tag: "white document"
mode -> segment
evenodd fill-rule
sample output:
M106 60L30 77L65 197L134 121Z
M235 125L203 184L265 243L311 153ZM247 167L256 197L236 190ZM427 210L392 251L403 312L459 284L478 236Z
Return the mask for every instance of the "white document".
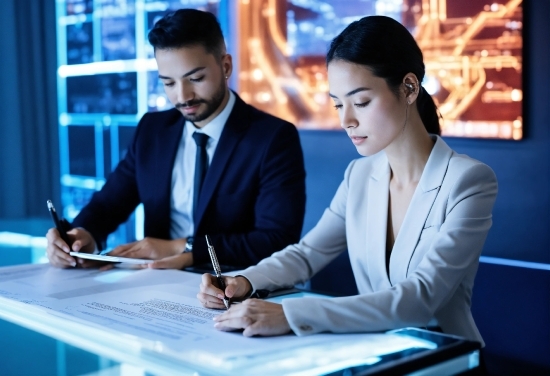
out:
M173 360L212 374L287 374L306 369L315 369L317 373L327 373L345 366L379 361L381 355L414 347L431 348L433 344L420 340L393 334L320 334L303 337L298 337L292 334L276 337L244 337L241 332L221 332L214 328L213 318L223 311L203 308L196 297L202 275L173 270L111 270L103 272L85 269L58 269L45 264L9 268L0 268L0 297L27 304L44 311L42 320L49 325L55 325L64 330L67 320L81 324L82 334L96 339L104 331L105 335L125 341L131 340L140 345L141 353ZM0 317L3 309L15 309L0 304Z
M112 262L117 263L140 264L149 264L154 262L154 260L146 259L125 258L125 257L112 256L97 254L86 253L80 252L70 252L69 254L72 256L81 258L86 259L101 261Z

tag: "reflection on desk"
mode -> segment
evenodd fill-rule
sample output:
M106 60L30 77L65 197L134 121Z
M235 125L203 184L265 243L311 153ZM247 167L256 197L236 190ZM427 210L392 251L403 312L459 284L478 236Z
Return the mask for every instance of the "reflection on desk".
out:
M51 337L8 321L0 320L0 360L1 358L0 372L1 376L17 376L86 375L90 375L102 370L109 370L115 367L120 367L120 363L87 351Z
M7 320L111 360L136 367L153 374L166 375L199 373L220 375L325 374L352 367L358 367L369 372L405 364L413 371L407 358L391 359L387 355L404 354L441 354L444 346L462 344L462 350L451 357L438 357L432 364L463 358L458 369L465 370L475 364L476 344L456 338L436 335L418 335L417 331L370 334L321 334L305 337L290 335L266 338L247 338L238 333L228 333L215 330L211 319L220 312L201 307L196 297L201 276L193 273L170 270L111 270L106 272L78 269L59 269L44 265L23 265L18 267L0 268L0 317ZM447 338L451 343L438 343L434 338Z

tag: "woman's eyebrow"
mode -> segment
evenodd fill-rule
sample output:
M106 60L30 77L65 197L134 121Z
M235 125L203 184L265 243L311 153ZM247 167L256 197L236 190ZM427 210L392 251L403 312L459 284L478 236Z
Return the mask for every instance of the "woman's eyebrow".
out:
M364 87L360 87L351 91L346 94L345 93L345 97L348 97L352 95L362 91L367 91L372 89L370 88ZM333 98L337 98L338 97L334 95L330 93L329 92L329 96Z

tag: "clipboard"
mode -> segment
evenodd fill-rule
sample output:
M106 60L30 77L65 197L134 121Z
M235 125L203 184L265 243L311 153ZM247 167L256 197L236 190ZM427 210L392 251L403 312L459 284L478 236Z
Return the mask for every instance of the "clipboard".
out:
M87 253L79 252L70 252L69 254L72 256L87 259L101 261L117 263L138 264L149 264L154 262L154 260L146 259L140 259L120 257L104 255Z

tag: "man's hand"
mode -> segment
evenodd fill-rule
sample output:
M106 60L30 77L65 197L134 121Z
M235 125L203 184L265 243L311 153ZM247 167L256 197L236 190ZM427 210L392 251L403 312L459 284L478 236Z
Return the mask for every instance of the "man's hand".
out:
M177 255L180 255L185 247L186 243L186 239L166 240L147 237L142 240L118 246L111 251L108 255L113 256L133 258L158 260Z
M239 304L232 305L229 310L218 316L214 317L215 325L216 328L223 331L232 331L244 328L243 335L248 337L255 336L272 336L281 335L289 333L291 329L285 315L281 304L273 303L257 299L249 299Z
M138 267L144 268L161 269L181 269L193 265L193 256L191 252L183 253L182 252L186 245L186 239L165 240L147 237L143 240L119 246L113 249L108 255L113 256L156 260L150 264L144 264ZM100 270L107 270L113 267L105 266Z
M78 265L82 267L89 267L96 266L99 264L90 260L80 259L76 259L69 255L69 252L73 251L91 253L96 249L95 241L89 232L82 228L75 228L67 232L68 238L73 243L71 247L63 241L56 228L51 228L46 235L47 243L47 255L51 265L62 268L74 267Z
M180 270L186 267L193 266L193 254L190 252L187 253L184 253L173 256L171 256L158 260L157 260L150 264L145 264L142 266L154 269L176 269Z

